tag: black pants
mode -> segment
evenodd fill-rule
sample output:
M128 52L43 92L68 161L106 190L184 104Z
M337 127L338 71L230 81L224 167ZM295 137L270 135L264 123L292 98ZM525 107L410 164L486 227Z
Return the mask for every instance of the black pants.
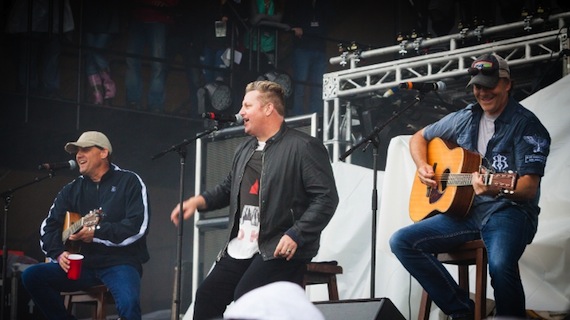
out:
M310 261L293 259L289 261L282 259L276 259L264 261L259 253L250 259L241 260L231 258L227 254L218 261L213 269L200 285L196 293L196 297L194 305L194 320L221 319L226 308L231 302L236 300L246 293L256 288L261 287L267 284L279 281L287 281L301 284L304 275L305 265Z

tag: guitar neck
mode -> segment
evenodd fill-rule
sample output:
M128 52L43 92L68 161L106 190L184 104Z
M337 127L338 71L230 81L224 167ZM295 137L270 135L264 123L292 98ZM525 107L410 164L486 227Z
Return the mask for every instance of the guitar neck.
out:
M71 235L77 232L83 227L87 227L94 226L98 225L100 217L104 214L100 209L90 211L87 215L83 217L79 214L67 211L64 224L64 229L62 233L62 240L64 244L67 241Z
M468 186L472 184L472 174L470 173L450 173L448 174L444 174L441 179L442 183L444 181L446 182L448 186Z
M75 222L65 230L63 231L62 236L62 240L64 243L68 240L70 236L80 230L83 225L83 218L81 218Z
M513 189L516 181L516 174L510 173L499 173L497 174L484 174L483 176L484 184L488 186L492 186L509 190ZM441 182L446 182L448 186L467 186L472 185L472 174L468 173L447 173L442 175Z

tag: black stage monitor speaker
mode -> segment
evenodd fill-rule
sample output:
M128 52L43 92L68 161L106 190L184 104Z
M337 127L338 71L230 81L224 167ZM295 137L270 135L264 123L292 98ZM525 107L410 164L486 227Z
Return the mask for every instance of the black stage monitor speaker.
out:
M388 320L406 320L404 317L395 306L388 298L379 298L377 299L366 299L344 300L337 301L315 302L315 306L321 311L327 320Z

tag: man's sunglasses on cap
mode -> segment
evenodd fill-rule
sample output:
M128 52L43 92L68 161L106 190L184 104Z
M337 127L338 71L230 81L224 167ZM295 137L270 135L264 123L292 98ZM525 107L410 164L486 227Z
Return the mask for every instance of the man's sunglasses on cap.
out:
M475 76L480 73L486 76L491 76L497 74L499 70L499 68L497 64L490 61L478 60L480 61L477 61L473 62L472 66L468 68L468 72L471 76Z

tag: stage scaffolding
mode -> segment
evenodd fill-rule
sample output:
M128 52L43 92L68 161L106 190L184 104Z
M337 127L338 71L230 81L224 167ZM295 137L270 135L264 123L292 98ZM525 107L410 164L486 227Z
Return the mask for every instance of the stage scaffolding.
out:
M369 95L382 96L384 92L396 87L403 82L428 82L467 76L467 69L476 57L489 52L495 52L504 57L512 67L543 61L561 59L562 76L568 75L570 67L568 26L565 22L570 20L570 11L545 18L529 18L523 21L491 27L481 27L471 30L463 30L456 34L430 39L417 38L413 41L403 41L398 45L365 51L353 50L344 51L341 55L330 59L330 63L348 68L323 75L323 98L324 102L323 123L323 141L329 150L333 162L339 161L339 156L352 146L353 100L365 98ZM389 61L363 66L357 66L362 59L382 59ZM445 51L423 54L438 46L445 47ZM486 43L478 40L492 38L501 39ZM470 42L478 44L464 46L459 45ZM401 59L389 60L399 55ZM350 163L350 157L345 160Z

